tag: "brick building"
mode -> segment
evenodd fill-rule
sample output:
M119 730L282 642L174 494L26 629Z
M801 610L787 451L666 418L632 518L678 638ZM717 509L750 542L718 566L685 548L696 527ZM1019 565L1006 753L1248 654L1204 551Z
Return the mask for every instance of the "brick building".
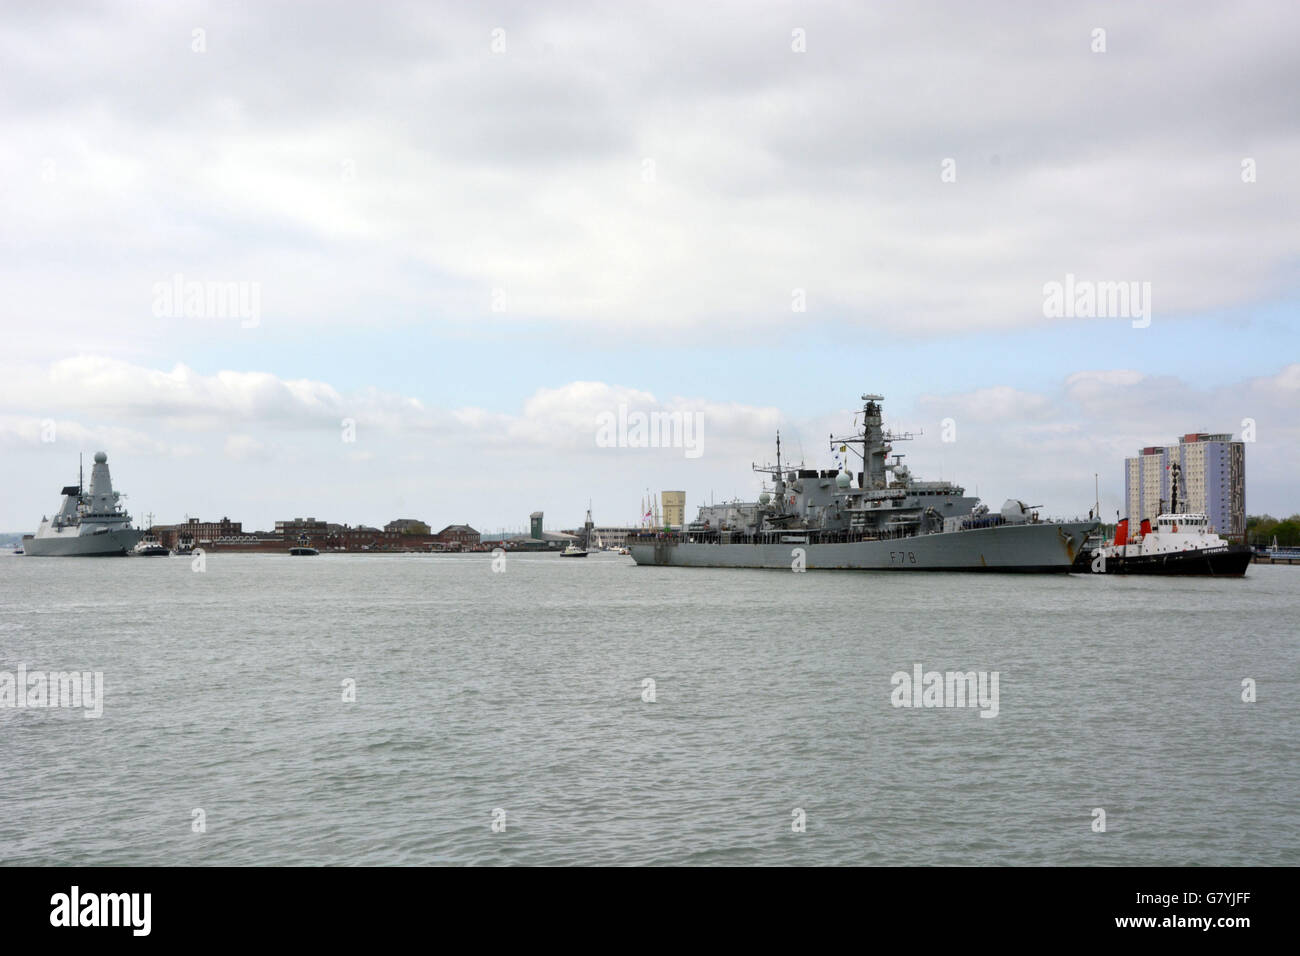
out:
M405 518L393 520L384 526L384 531L390 533L427 535L431 533L429 525L417 519Z
M436 535L436 540L445 546L459 550L474 548L480 544L481 534L470 526L463 524L448 525Z
M318 521L314 517L277 520L274 529L275 533L284 537L288 540L296 540L304 535L310 537L326 535L329 531L329 524L324 521Z
M201 547L222 539L246 537L242 529L242 522L232 521L226 516L219 520L204 522L197 518L190 518L186 522L172 525L155 525L150 529L162 546L172 549L183 546Z

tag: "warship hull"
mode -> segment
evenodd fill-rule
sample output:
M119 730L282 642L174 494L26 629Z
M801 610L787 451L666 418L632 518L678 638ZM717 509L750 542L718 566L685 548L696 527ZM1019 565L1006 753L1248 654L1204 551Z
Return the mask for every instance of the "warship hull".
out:
M775 541L732 543L720 535L716 541L698 542L667 536L628 542L631 555L638 565L690 567L793 569L800 558L795 549L803 549L802 567L808 570L943 571L1039 573L1069 573L1087 535L1098 523L1091 521L1013 525L876 540L818 543L815 534L795 532L777 535Z
M26 556L80 556L84 557L123 556L131 552L142 537L142 531L127 528L107 531L100 534L85 534L75 533L80 529L72 528L60 533L38 534L23 541Z

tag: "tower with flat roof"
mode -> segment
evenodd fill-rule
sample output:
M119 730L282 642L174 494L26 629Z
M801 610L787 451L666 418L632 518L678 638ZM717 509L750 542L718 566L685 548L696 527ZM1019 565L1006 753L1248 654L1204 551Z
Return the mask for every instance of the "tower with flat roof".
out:
M663 524L669 527L679 528L684 527L684 522L686 506L686 491L661 491L662 514Z

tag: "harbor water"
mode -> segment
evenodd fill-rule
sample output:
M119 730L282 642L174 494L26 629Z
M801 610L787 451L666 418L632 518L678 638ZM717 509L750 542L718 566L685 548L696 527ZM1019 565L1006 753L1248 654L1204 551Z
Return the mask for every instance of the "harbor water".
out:
M640 567L613 553L566 561L550 555L433 555L208 555L199 572L191 558L0 558L0 672L102 672L102 715L75 708L0 706L0 863L45 865L710 864L1300 865L1300 648L1294 624L1300 568L1252 566L1244 579L1174 579L1044 575L755 571ZM997 673L997 707L898 706L897 678L921 671Z

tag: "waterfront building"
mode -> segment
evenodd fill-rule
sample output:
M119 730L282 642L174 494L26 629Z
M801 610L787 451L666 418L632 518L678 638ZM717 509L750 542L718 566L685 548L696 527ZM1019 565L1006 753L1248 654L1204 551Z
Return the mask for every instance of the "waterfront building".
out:
M437 533L435 539L443 545L461 549L466 549L477 547L480 543L481 537L480 533L467 524L455 524L446 527Z
M593 541L606 548L620 548L624 546L628 535L641 532L645 528L637 526L594 526L591 533ZM576 529L572 532L576 535Z
M161 546L171 549L182 547L205 547L220 539L238 539L247 537L242 530L242 522L232 521L226 516L218 521L202 521L198 518L188 518L186 522L169 525L155 525L150 529Z
M430 526L424 522L414 518L403 518L391 521L384 526L384 531L390 533L427 535L431 533Z
M437 538L430 534L406 534L364 526L350 527L345 524L341 530L319 538L308 538L311 546L327 550L335 550L351 552L403 552L436 550L440 548Z
M299 517L291 520L276 520L274 528L275 533L295 541L302 535L313 536L321 536L329 534L329 524L324 521L318 521L313 517L303 518Z
M537 511L530 515L528 534L516 534L504 533L480 535L480 544L490 547L499 546L510 550L533 551L562 551L570 544L578 543L581 539L577 535L561 532L545 531L543 525L544 517L543 512Z

